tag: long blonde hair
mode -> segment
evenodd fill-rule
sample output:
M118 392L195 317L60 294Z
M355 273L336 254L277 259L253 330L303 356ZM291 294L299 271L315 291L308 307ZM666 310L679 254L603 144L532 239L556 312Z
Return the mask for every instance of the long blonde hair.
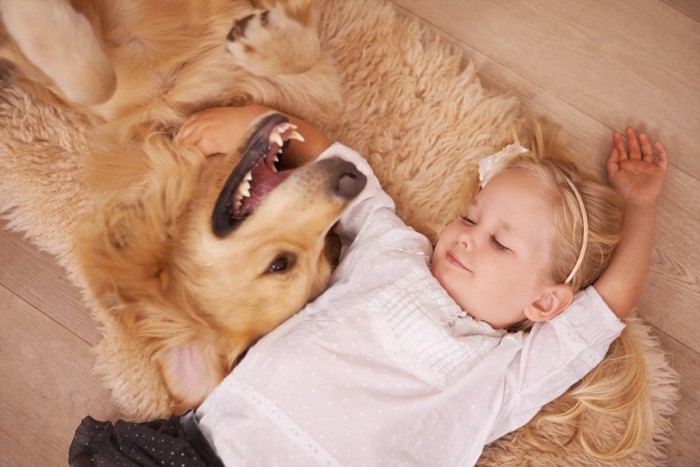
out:
M648 377L646 362L642 351L627 332L623 331L622 335L612 343L606 356L600 364L562 396L556 404L545 407L535 420L524 427L521 434L537 449L548 450L555 446L571 446L573 442L594 458L608 461L625 457L638 449L651 439L654 420L647 391ZM622 201L613 190L597 182L594 177L580 170L571 160L567 151L555 145L553 138L545 142L541 126L537 123L527 144L532 152L511 162L507 167L526 169L536 174L557 193L553 221L557 232L552 259L552 277L563 283L576 261L582 239L582 214L572 190L563 177L568 177L574 184L584 202L588 218L589 234L585 257L571 284L575 291L594 283L608 265L620 236L624 213ZM578 429L582 425L591 426L590 419L616 428L612 437Z

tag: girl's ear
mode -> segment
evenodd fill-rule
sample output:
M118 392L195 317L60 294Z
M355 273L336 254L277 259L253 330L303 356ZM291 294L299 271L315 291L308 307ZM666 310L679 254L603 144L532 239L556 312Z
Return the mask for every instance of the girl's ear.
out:
M525 310L526 317L531 321L535 322L548 320L556 316L566 309L572 302L574 298L574 293L570 286L566 285L554 285L546 288L540 297L529 305Z

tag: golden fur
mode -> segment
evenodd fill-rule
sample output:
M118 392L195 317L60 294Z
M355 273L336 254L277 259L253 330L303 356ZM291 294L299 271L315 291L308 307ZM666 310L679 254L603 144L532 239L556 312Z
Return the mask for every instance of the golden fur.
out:
M212 229L212 210L229 175L241 158L240 150L205 160L159 138L146 143L145 151L157 164L144 187L108 197L77 225L75 237L76 251L92 300L113 319L115 328L102 342L99 365L116 399L131 418L146 419L195 408L234 366L238 357L260 337L270 331L322 291L331 275L324 238L350 199L331 192L333 177L338 177L338 168L318 163L302 167L266 197L263 203L231 233L221 238ZM282 270L270 270L275 263ZM117 346L118 356L110 355Z
M182 119L194 112L213 105L238 104L254 101L316 121L333 113L339 102L338 80L332 63L321 52L316 26L316 13L313 0L203 0L195 2L180 0L167 2L167 7L159 0L72 0L0 0L0 13L13 21L0 26L0 56L14 63L21 81L33 93L92 117L99 123L110 122L108 134L125 133L145 125L158 130L177 128ZM237 20L253 15L243 36L234 41L226 40ZM268 12L264 27L260 18L264 10Z
M191 410L227 374L243 351L318 294L328 280L330 267L323 250L325 235L347 201L324 192L309 176L321 181L329 176L312 169L283 183L234 233L221 239L211 233L213 203L240 157L240 148L223 158L203 159L173 143L171 138L187 115L207 107L254 101L317 121L328 118L337 107L339 96L336 70L322 54L316 26L317 14L312 0L256 1L209 0L168 2L136 0L0 0L0 10L5 22L0 28L0 56L14 63L16 83L55 106L80 113L91 121L90 150L81 155L80 163L93 206L78 224L74 237L75 252L91 302L99 309L105 337L98 348L98 369L126 418L145 419ZM277 256L293 258L294 264L281 273L264 273Z

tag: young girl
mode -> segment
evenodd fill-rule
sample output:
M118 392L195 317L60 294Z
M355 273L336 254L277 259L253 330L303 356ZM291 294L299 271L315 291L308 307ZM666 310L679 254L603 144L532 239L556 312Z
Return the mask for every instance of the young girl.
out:
M340 156L352 162L369 177L367 187L334 228L344 244L340 263L326 292L252 347L244 359L191 416L188 423L198 422L199 428L225 465L474 465L486 444L519 427L598 364L623 327L619 319L630 312L644 282L650 261L657 203L664 182L668 159L664 146L657 142L653 149L646 135L627 128L629 150L616 132L607 166L608 178L626 204L623 224L620 197L612 190L583 177L572 164L539 157L515 144L481 163L481 188L461 216L444 227L433 250L427 239L403 223L393 212L393 202L382 190L362 156L337 143L332 146L317 129L292 118L307 141L291 148L287 163L299 164L316 157ZM181 129L180 142L198 147L205 155L228 151L252 119L268 110L258 106L212 109L193 116Z

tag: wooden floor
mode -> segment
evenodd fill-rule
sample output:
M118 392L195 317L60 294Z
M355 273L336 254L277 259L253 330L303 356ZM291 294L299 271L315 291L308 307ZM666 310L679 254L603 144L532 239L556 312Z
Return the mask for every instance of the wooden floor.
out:
M692 466L700 463L700 403L697 389L700 385L700 187L700 3L696 0L393 0L400 14L425 22L463 50L466 57L478 65L483 82L490 88L520 96L529 108L561 124L563 137L581 157L600 167L609 149L610 132L632 124L666 143L672 160L667 187L660 205L660 222L651 275L637 310L652 326L682 378L682 397L671 448L670 466ZM81 302L78 290L72 287L52 258L35 250L21 235L0 228L0 324L4 332L0 346L0 405L0 466L66 466L67 450L75 428L86 414L105 419L114 413L108 397L91 374L91 347L100 337Z

